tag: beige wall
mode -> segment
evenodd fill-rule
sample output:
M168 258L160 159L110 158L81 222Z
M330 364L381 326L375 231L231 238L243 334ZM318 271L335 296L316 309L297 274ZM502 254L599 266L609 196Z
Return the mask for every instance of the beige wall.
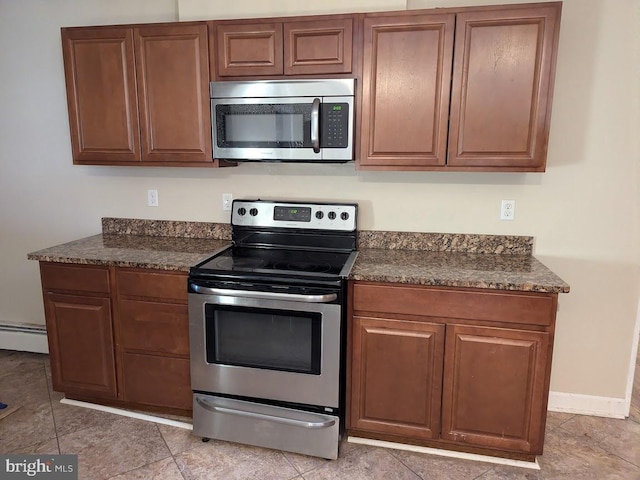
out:
M109 2L90 0L20 1L0 0L0 44L4 46L0 61L0 252L3 269L0 292L0 323L44 323L37 264L24 259L27 252L99 232L102 216L227 222L228 214L221 209L221 192L250 197L348 200L360 202L361 229L534 235L536 255L573 287L571 293L560 297L551 389L557 392L624 398L640 289L640 216L639 119L640 33L636 27L640 14L638 1L564 0L562 23L547 172L543 174L503 174L420 172L356 172L353 165L243 165L232 169L100 167L72 166L59 34L60 26L202 18L313 13L296 7L309 2L230 1L209 12L210 0L145 0ZM405 8L396 0L321 2L323 10L314 12ZM502 222L498 219L500 199L516 199L515 222ZM411 8L500 2L408 0ZM146 207L146 189L158 188L160 207Z

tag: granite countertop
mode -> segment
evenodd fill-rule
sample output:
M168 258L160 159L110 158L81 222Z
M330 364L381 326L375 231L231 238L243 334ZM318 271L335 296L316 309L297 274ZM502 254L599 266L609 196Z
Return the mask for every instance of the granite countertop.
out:
M30 253L27 258L33 260L65 263L129 267L179 271L188 271L190 267L209 257L215 252L230 245L230 228L223 224L209 224L198 222L181 222L102 218L102 233Z
M348 279L355 280L452 287L481 288L500 290L558 293L569 293L569 285L550 270L532 255L533 238L526 236L511 236L394 232L360 231L358 237L358 255ZM31 260L81 264L116 266L184 271L230 244L231 233L229 225L208 223L104 218L102 222L102 233L27 254Z

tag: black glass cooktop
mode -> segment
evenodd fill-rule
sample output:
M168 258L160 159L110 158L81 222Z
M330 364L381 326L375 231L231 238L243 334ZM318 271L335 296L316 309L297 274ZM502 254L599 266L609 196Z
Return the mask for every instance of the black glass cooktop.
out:
M239 247L232 247L205 261L193 268L194 271L204 273L242 274L247 273L273 273L299 275L335 276L339 275L350 255L350 252L305 251L301 250L271 249Z

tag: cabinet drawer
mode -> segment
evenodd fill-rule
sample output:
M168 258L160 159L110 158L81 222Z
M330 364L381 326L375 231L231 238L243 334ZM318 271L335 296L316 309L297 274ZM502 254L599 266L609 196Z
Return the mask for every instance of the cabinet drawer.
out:
M148 352L165 353L189 356L188 305L160 303L132 300L119 300L119 319L121 330L121 340L123 348L127 350L140 350Z
M355 311L361 311L402 314L510 323L532 325L550 325L555 317L556 305L556 297L552 295L540 295L532 294L444 289L416 286L403 286L383 284L354 283L353 306Z
M40 267L42 287L46 290L69 290L82 292L99 293L104 293L108 294L110 290L109 271L108 267L91 267L80 265L41 263Z
M192 410L192 395L190 383L189 359L170 358L148 355L125 353L123 357L124 396L125 401L162 407Z
M119 270L116 271L116 278L117 290L120 295L158 298L162 299L187 301L187 276L183 273L171 273L146 270Z

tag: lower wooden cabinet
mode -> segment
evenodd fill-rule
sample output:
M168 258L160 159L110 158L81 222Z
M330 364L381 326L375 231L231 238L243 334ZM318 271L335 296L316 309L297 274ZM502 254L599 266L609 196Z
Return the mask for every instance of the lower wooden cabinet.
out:
M548 360L549 333L489 327L447 325L447 331L442 419L443 417L442 438L471 445L526 452L536 452L542 449L548 388L545 384L546 369Z
M350 435L481 453L515 455L525 459L541 454L543 447L557 296L552 294L471 290L360 282L353 282L350 286L348 413L347 428Z
M50 355L53 388L57 391L115 399L117 395L113 336L110 299L101 297L86 297L81 295L61 294L47 292L44 296L46 321Z
M351 415L353 428L421 438L437 438L440 431L440 410L445 327L437 324L355 316L353 320L353 358L361 360L353 363Z
M110 403L127 407L187 413L191 408L187 293L186 288L186 274L177 272L164 272L152 270L60 264L41 262L41 271L49 345L53 387L73 398Z
M190 366L188 358L174 358L161 356L129 353L124 353L122 357L124 397L125 401L153 406L173 408L185 410L192 410L192 394L190 384Z

